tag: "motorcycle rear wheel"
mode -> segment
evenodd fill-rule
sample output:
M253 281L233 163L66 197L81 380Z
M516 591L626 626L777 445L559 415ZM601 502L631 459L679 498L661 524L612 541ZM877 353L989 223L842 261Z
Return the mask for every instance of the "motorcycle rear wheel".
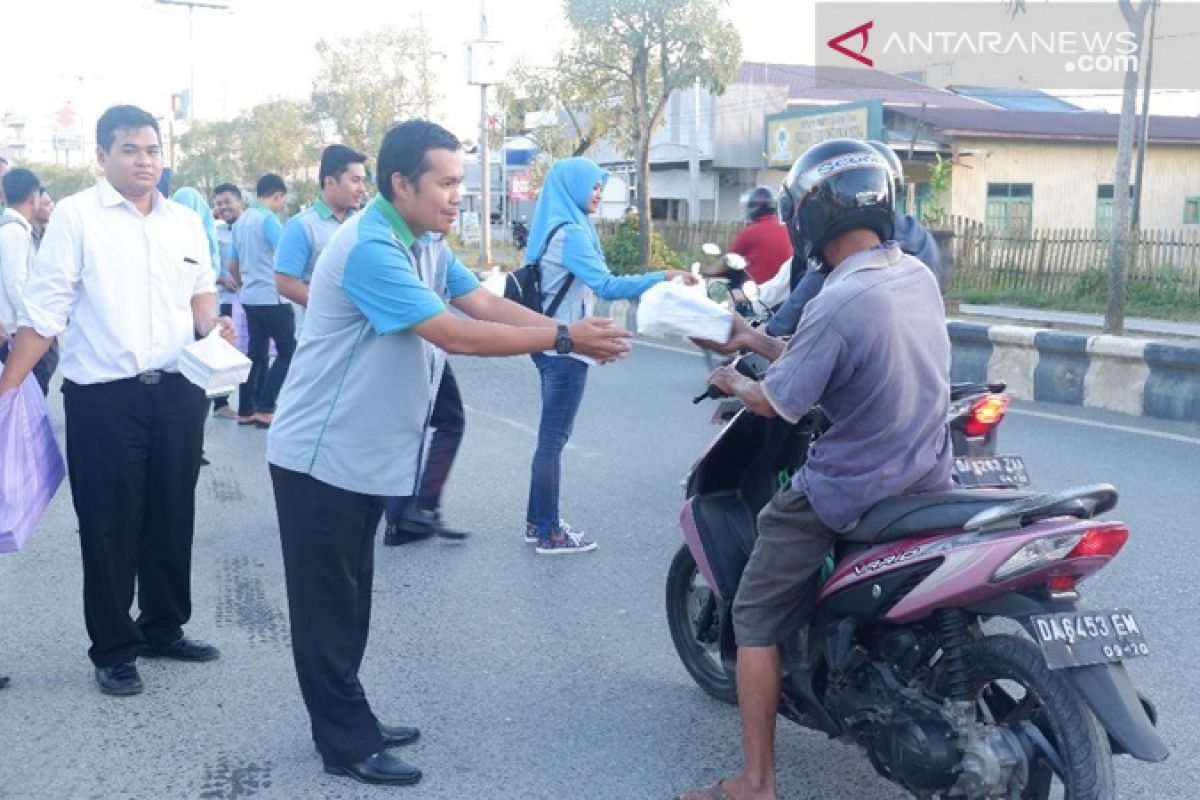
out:
M725 612L722 604L699 570L691 553L686 546L682 546L673 559L668 572L666 587L666 610L668 623L674 646L685 668L699 686L713 698L725 703L737 705L736 677L724 667L720 654L720 632Z
M1032 724L1055 751L1062 768L1060 774L1040 751L1030 763L1030 779L1020 796L1024 800L1115 800L1116 795L1113 761L1107 735L1086 704L1066 681L1047 668L1042 654L1032 642L1018 636L994 635L977 640L971 649L970 660L971 683L981 720L1020 731L1023 725Z

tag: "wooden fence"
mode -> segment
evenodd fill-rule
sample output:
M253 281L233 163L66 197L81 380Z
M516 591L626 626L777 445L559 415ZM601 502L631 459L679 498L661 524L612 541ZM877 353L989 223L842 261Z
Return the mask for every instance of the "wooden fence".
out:
M980 222L960 217L950 217L948 226L951 232L947 245L953 266L950 288L960 290L1007 290L1051 295L1102 291L1108 270L1110 240L1108 232L1091 229L1035 230L1026 235L1006 236L989 230ZM1195 294L1200 291L1200 231L1145 230L1141 232L1136 245L1136 264L1126 273L1129 285L1142 284L1162 290Z
M709 242L714 243L724 251L739 230L744 226L744 222L703 222L694 224L683 222L655 220L652 229L661 236L666 244L675 252L693 258L699 251L702 244ZM599 220L596 224L600 237L611 236L620 226L621 220Z

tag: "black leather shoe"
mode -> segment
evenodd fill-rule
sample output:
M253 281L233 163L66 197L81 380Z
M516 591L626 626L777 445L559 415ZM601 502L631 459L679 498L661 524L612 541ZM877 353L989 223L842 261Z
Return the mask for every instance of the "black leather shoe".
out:
M394 747L406 745L415 742L420 736L420 730L414 727L404 726L390 726L380 723L379 728L383 741L385 747Z
M391 523L386 526L383 542L385 546L398 546L430 538L434 535L432 531L424 530L415 532L405 529L401 529L397 523Z
M212 645L186 637L182 637L174 642L167 644L147 644L139 655L146 658L163 658L181 661L196 662L203 662L217 659L220 654L219 649Z
M329 774L350 777L363 783L378 785L396 785L401 786L417 784L423 775L420 770L409 765L384 750L353 764L342 766L325 762L324 771Z
M397 524L398 529L413 535L420 533L426 536L434 535L444 538L455 540L463 540L469 536L468 532L453 529L445 527L438 511L411 508L406 511Z
M115 696L129 696L142 693L144 687L134 662L131 661L105 667L96 667L95 672L96 679L102 693Z

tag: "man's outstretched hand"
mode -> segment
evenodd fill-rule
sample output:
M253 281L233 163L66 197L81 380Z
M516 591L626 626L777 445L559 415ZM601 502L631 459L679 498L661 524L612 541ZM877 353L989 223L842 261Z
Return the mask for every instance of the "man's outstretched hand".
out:
M573 352L592 358L601 363L609 363L622 357L629 353L631 332L614 326L612 320L591 317L575 322L569 326L569 332L573 345Z

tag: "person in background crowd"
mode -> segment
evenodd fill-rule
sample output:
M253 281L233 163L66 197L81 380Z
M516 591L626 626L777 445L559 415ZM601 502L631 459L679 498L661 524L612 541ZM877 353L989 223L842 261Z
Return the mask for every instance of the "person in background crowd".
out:
M256 184L256 199L240 216L234 225L230 272L240 285L240 297L249 330L248 355L253 365L246 383L239 392L238 424L268 428L273 420L276 401L296 347L294 313L291 304L278 293L275 281L274 258L283 228L277 216L286 204L287 189L282 177L266 173ZM270 346L273 341L276 351L274 363L270 361Z
M177 371L182 348L219 326L227 340L235 336L231 320L217 318L209 245L201 222L192 211L163 197L155 188L163 168L161 138L155 117L136 106L112 106L99 117L96 128L97 158L105 177L95 185L63 200L51 221L23 295L24 307L16 342L0 376L0 394L17 388L58 335L63 334L63 397L66 426L66 459L83 560L84 613L96 681L105 695L133 695L144 691L135 661L140 656L197 662L219 658L218 648L183 635L191 613L191 554L206 402L205 394ZM136 592L139 616L129 616Z
M366 194L366 156L344 145L337 144L324 148L319 171L320 195L312 206L294 217L284 227L275 255L275 284L279 293L294 304L297 335L302 332L303 316L308 300L308 287L317 259L332 235L350 214L356 211Z
M216 226L216 232L220 257L221 270L217 280L217 294L219 313L225 317L233 317L235 300L240 286L229 269L232 258L232 227L244 209L242 194L239 188L233 183L221 183L213 189L212 198L215 213L220 221ZM238 418L237 413L230 407L228 396L213 398L213 416L222 419L234 420ZM246 383L238 391L245 392Z
M33 223L33 238L35 250L39 248L51 215L55 205L51 196L46 188L42 187L40 191L39 202L38 208Z
M10 204L0 215L0 364L5 361L13 344L11 340L17 329L23 307L22 295L32 269L36 250L33 237L40 200L40 187L37 176L27 169L15 168L6 173L0 181ZM55 340L33 368L33 373L44 395L48 394L50 381L59 360L58 344Z

